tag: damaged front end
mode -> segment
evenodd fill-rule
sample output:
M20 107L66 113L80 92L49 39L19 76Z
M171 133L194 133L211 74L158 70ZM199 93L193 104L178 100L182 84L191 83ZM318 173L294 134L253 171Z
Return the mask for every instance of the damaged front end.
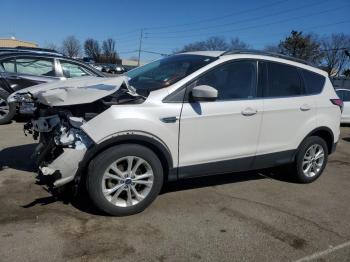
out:
M80 165L88 149L94 145L94 141L83 131L81 127L93 118L114 105L133 103L142 103L146 98L137 94L132 88L128 86L127 79L123 77L118 77L113 79L104 79L98 78L67 81L60 81L22 90L13 94L9 99L15 101L23 103L31 103L33 112L31 121L24 125L24 131L26 135L31 134L35 140L39 140L39 143L35 150L33 156L39 168L39 178L49 178L44 180L52 186L58 187L67 184L75 179Z
M86 121L82 118L72 116L70 112L57 110L57 114L46 116L42 116L32 120L24 126L24 132L32 134L35 139L39 137L39 143L35 150L33 156L39 168L40 175L46 176L50 176L53 186L60 186L68 183L74 180L76 174L81 160L82 160L88 148L93 145L93 141L79 128Z

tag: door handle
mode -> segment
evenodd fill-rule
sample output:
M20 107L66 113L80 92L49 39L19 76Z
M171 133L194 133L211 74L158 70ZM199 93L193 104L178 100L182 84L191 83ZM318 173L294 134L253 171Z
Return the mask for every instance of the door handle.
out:
M240 113L244 116L251 116L256 114L257 112L257 110L249 107L245 109Z
M161 118L159 119L164 123L175 123L179 118L175 116L171 117L167 117Z
M303 104L300 108L301 111L309 111L311 109L310 105L306 104Z

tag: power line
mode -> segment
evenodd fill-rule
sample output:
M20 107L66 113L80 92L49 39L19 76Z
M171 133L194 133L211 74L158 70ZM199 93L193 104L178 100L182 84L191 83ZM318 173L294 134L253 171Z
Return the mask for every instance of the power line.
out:
M215 25L198 28L182 30L166 32L167 33L162 33L158 32L154 33L150 32L146 32L147 37L148 36L164 34L173 34L185 32L191 32L203 30L207 30L211 28L215 28L222 27L239 24L240 23L244 23L258 20L273 16L275 16L287 13L306 8L307 7L311 7L322 4L329 1L330 0L326 0L324 1L318 1L311 4L309 4L301 6L294 8L284 10L275 12L268 14L256 17L245 19L240 20L233 22Z
M197 24L219 20L225 19L225 18L241 14L257 11L273 6L289 1L290 0L282 0L278 1L263 5L253 8L243 10L239 11L236 11L232 13L220 16L218 16L206 19L199 20L189 23L177 24L162 26L152 27L148 27L144 29L149 30L151 29L154 30L171 28L176 27L182 27Z
M334 26L342 24L350 23L350 19L346 20L344 20L337 22L330 23L313 26L309 27L297 28L295 29L301 31L311 30L319 28L323 28L327 27ZM179 48L174 46L173 45L174 44L170 43L171 45L167 45L163 43L158 43L147 43L145 44L151 48L155 46L156 44L160 44L163 47L167 46L167 49L172 49ZM276 36L281 36L281 35L286 32L278 32L280 33L270 34L267 35L265 34L260 37L265 39ZM261 44L263 43L268 44L269 41L256 41L254 42L250 42L247 44L252 45L257 44ZM242 39L241 36L240 39Z
M312 13L307 15L297 16L272 22L256 25L244 27L237 29L231 30L233 29L223 31L215 32L210 32L202 34L179 35L175 36L169 36L159 37L162 38L184 38L189 37L204 36L213 35L213 34L217 35L225 33L230 33L235 32L252 29L264 27L276 24L284 23L290 21L298 19L307 18L313 16L338 10L339 9L343 8L349 5L345 5L345 6L338 7L331 9L326 10L319 12Z

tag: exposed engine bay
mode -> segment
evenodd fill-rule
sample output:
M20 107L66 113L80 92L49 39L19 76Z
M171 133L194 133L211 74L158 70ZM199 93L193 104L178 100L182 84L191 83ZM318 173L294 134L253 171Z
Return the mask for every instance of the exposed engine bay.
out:
M24 131L25 135L32 135L35 140L39 140L39 143L35 150L33 156L39 168L39 175L47 176L51 176L52 180L53 186L61 186L73 180L78 170L80 161L82 160L86 152L94 143L92 140L80 127L96 116L114 105L143 103L146 98L138 94L128 85L127 81L124 77L120 77L123 81L119 77L114 79L115 83L111 84L112 80L106 80L110 83L101 83L95 84L96 79L92 79L94 85L89 85L90 82L85 80L83 85L79 86L79 83L74 83L72 86L67 85L67 81L58 84L68 86L64 87L57 87L56 83L53 88L51 83L35 87L36 90L25 89L18 92L14 93L10 99L22 104L23 107L31 111L32 119L24 125ZM106 96L101 96L98 88L102 88L101 92ZM101 77L97 79L101 82Z

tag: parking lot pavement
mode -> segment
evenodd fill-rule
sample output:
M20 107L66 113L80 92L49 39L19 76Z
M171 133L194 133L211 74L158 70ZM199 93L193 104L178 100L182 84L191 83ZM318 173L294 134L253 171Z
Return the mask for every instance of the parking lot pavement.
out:
M64 196L54 197L42 186L35 184L35 175L32 163L29 157L34 146L32 138L23 136L22 123L14 123L10 125L0 126L0 204L0 261L138 261L294 261L300 259L307 261L314 259L324 261L350 261L350 127L342 127L342 135L336 153L330 157L329 163L323 175L314 183L306 185L295 184L280 174L276 175L270 171L231 174L195 179L169 184L153 204L141 214L120 218L104 216L95 212L87 206Z

